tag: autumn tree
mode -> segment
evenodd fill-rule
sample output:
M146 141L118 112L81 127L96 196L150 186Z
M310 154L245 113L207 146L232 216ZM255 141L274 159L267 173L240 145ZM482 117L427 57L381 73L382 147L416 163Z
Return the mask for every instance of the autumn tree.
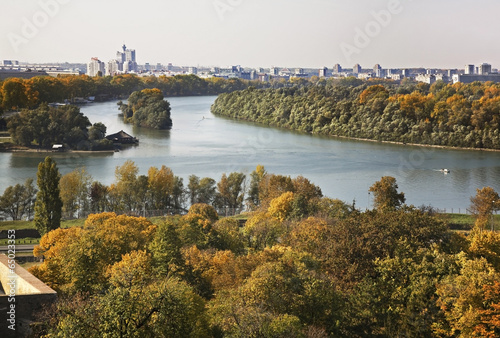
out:
M474 328L474 335L483 337L492 338L498 337L500 334L500 282L494 281L492 285L483 285L483 308L478 310L479 318L478 324Z
M334 336L338 335L339 310L341 302L333 284L327 279L321 277L314 260L308 255L295 252L290 248L277 246L264 252L274 258L258 266L246 280L238 287L218 293L210 305L210 310L213 314L212 319L212 324L222 330L226 335L247 336L280 336L266 330L279 326L278 322L288 318L288 324L281 324L288 327L287 331L292 330L293 322L300 323L304 326L317 326Z
M50 157L46 157L45 160L38 165L37 179L38 191L35 204L35 216L34 220L37 230L43 235L51 230L57 229L60 225L62 206L60 195L59 181L61 176L59 172L56 164Z
M247 241L249 247L257 250L261 250L268 246L270 247L278 243L278 240L284 232L284 227L277 217L273 217L266 211L255 211L247 221L242 231Z
M284 193L289 191L293 192L294 190L292 179L288 176L270 174L263 176L259 183L259 199L261 206L268 207L271 200L278 197Z
M443 320L435 323L434 328L435 333L441 336L452 336L471 337L477 326L481 324L481 315L479 311L483 309L485 288L486 285L493 285L495 281L499 280L498 274L488 262L483 258L475 259L471 260L463 253L456 255L456 263L459 269L458 273L449 275L438 284L436 292L438 296L437 304L442 310L444 314Z
M92 181L92 177L88 174L84 168L80 168L74 170L71 172L62 176L60 180L60 194L63 205L63 211L68 218L74 218L76 213L77 218L88 211L89 207L89 193L90 185Z
M384 176L378 181L370 187L369 192L373 193L374 199L374 205L375 209L382 211L398 209L405 201L404 193L397 193L398 186L394 177Z
M174 175L171 169L163 165L160 169L154 167L150 167L148 171L148 180L147 185L148 191L151 201L150 200L151 206L154 210L164 210L172 206L172 198L174 187Z
M19 78L11 78L4 81L1 88L2 92L2 103L3 107L7 110L23 108L26 108L31 106L29 98L29 94L23 80Z
M216 210L211 206L204 204L193 204L190 208L187 214L181 217L179 224L179 235L182 242L185 246L196 245L201 248L205 248L216 243L217 239L217 235L214 231L213 224L218 218Z
M151 258L145 251L133 251L122 256L121 260L108 268L106 275L110 285L106 290L86 297L80 294L68 299L63 299L58 302L55 312L49 322L48 334L59 334L63 332L70 336L100 337L104 336L138 337L206 337L208 324L204 310L204 301L185 283L173 278L156 279L152 273Z
M111 191L115 196L120 207L127 211L134 211L140 208L141 202L135 197L138 192L137 176L139 169L133 161L127 159L122 166L117 166L115 170L116 183L111 186Z
M64 88L62 82L57 78L50 76L36 76L28 80L26 80L25 84L30 91L36 93L37 103L44 103L61 102L66 98Z
M86 219L83 229L75 230L73 228L56 230L59 235L54 238L54 233L50 232L44 235L41 240L40 245L35 251L36 256L46 256L43 264L33 269L33 273L57 290L66 294L75 294L79 292L98 292L104 290L109 286L106 271L113 264L120 261L123 255L136 250L145 250L152 239L157 227L143 217L134 217L122 215L118 216L113 213L92 214ZM58 271L52 275L51 271ZM72 234L68 238L67 234Z
M229 250L236 254L243 254L245 251L245 241L243 233L240 230L240 225L238 220L230 218L225 217L220 219L213 225L213 229L217 232L219 243L221 250Z
M280 196L270 201L270 205L268 209L269 214L274 217L281 222L288 218L293 210L293 206L292 203L294 199L294 192L285 192Z
M476 219L475 225L480 229L484 229L490 223L491 215L496 211L500 210L500 198L497 192L493 188L489 187L485 187L481 189L477 189L476 197L471 197L471 204L470 208L472 213L475 215ZM491 225L492 229L493 231L493 225Z

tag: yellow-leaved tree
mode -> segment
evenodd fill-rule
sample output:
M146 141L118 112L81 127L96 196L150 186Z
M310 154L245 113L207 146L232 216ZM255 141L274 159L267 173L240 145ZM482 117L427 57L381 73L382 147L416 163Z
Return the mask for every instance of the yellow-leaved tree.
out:
M31 269L32 273L58 291L69 294L80 292L103 290L107 285L108 281L105 273L109 266L121 260L123 255L135 250L144 250L153 237L156 226L146 219L141 217L134 217L122 215L118 216L114 213L91 214L87 219L83 228L60 229L50 232L43 236L39 246L35 247L34 254L38 257L44 256L45 260L40 266Z

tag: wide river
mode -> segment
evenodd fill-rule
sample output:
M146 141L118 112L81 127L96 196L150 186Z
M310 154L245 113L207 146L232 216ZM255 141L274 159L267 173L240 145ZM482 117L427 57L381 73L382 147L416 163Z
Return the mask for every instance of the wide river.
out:
M355 200L356 206L362 209L372 207L373 200L368 191L369 187L383 176L392 176L396 178L400 191L404 192L408 203L416 206L427 205L456 212L465 210L470 204L470 197L476 194L476 189L489 186L500 192L500 153L418 147L312 136L284 130L280 130L213 116L210 112L210 107L216 97L184 97L180 98L169 98L172 108L173 129L169 131L148 130L124 124L119 116L116 101L90 104L82 107L82 111L92 123L103 122L108 128L108 134L123 130L139 138L140 145L115 153L51 153L63 175L76 168L85 167L94 179L106 184L113 183L115 168L132 159L140 169L140 174L146 174L149 167L165 165L171 168L174 174L183 178L186 185L189 175L194 174L200 177L212 177L218 181L222 174L236 171L248 174L259 164L263 164L268 172L295 177L302 174L321 187L324 195L351 203ZM36 178L37 165L48 153L0 153L0 192L10 185L23 182L28 177ZM451 170L447 175L440 172L443 167Z

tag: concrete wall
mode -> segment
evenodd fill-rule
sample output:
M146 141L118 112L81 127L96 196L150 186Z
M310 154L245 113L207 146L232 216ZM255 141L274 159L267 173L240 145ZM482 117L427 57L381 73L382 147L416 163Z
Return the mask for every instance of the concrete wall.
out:
M34 319L34 315L39 312L45 307L48 306L57 299L57 293L22 267L15 263L14 276L11 272L9 266L9 258L4 254L0 254L0 282L6 295L0 295L0 337L19 337L28 335L30 331L29 325ZM10 324L7 320L11 316L7 313L10 309L11 304L15 304L15 317L16 331L8 330ZM15 302L9 302L9 298L11 291L11 286L8 282L14 282L15 298Z

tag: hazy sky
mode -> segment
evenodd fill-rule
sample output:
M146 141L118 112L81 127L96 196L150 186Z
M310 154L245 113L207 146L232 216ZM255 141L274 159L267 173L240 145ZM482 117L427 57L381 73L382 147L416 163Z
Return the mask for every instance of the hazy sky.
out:
M32 62L88 62L93 55L104 61L112 59L123 43L136 50L138 63L169 63L186 66L221 66L238 65L254 67L280 66L285 67L332 67L336 62L347 68L358 62L367 69L379 62L383 67L426 67L461 68L467 63L491 63L493 67L500 67L500 0L237 0L30 0L1 0L0 13L0 58Z

